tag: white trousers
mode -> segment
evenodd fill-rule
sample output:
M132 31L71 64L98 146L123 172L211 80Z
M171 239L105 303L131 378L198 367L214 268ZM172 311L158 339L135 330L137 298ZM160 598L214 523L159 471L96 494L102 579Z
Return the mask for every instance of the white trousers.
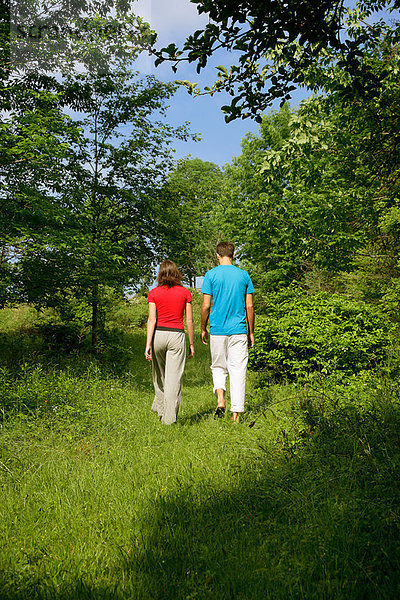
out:
M218 389L226 390L226 380L228 374L230 383L231 412L244 412L246 381L246 377L248 357L248 341L247 334L236 334L232 335L210 335L210 347L212 363L211 367L213 378L213 393Z

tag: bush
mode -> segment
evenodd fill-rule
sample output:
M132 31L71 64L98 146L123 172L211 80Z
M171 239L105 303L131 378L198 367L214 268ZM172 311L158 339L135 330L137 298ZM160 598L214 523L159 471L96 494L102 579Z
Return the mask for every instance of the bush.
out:
M138 328L143 328L146 324L148 316L148 308L147 299L142 296L138 295L130 300L123 303L119 306L115 308L109 316L108 321L108 325L111 327L118 327L126 330L130 330Z
M39 326L38 330L43 339L44 345L45 348L50 351L61 351L69 353L79 350L86 333L81 328L79 323L73 322L64 324L64 323L47 322Z
M382 307L324 292L309 295L298 289L290 288L264 298L262 309L263 315L257 319L255 347L250 356L249 365L255 371L261 371L275 380L291 380L300 379L311 372L331 373L335 371L352 374L382 365L386 359L388 350L394 339L394 326L389 317Z

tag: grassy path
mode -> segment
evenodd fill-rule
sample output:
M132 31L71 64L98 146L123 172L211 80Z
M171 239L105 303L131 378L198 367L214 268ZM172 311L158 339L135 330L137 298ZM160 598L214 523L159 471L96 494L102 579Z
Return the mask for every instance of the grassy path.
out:
M249 387L247 414L239 425L212 419L214 400L211 394L208 349L197 344L195 360L189 362L185 376L182 409L178 426L164 427L150 410L152 398L150 367L142 357L144 334L130 337L132 355L127 377L104 376L92 368L80 375L54 369L32 369L11 386L4 374L2 391L16 402L30 401L37 409L12 421L4 411L1 432L0 565L0 600L97 598L130 599L289 599L394 598L400 590L398 404L381 406L379 428L375 411L344 413L341 423L326 420L312 436L299 405L300 391L287 388L275 388L261 398Z

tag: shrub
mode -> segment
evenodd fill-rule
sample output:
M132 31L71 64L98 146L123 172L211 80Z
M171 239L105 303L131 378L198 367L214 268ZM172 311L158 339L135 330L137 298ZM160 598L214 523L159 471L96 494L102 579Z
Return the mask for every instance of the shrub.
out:
M250 356L249 364L251 369L262 372L276 380L289 380L300 379L310 373L317 371L328 374L337 371L350 374L373 368L383 363L387 357L387 352L394 339L394 326L389 317L382 307L351 299L339 295L322 292L310 295L299 289L290 288L263 298L262 316L257 319L255 347Z
M76 322L64 323L53 322L49 321L39 325L38 330L42 337L44 344L44 348L50 351L62 351L68 353L79 350L86 332L79 323Z
M126 330L129 330L137 328L143 328L147 322L148 312L148 308L147 299L142 296L138 295L130 300L123 303L119 306L109 315L108 321L109 327L119 327Z

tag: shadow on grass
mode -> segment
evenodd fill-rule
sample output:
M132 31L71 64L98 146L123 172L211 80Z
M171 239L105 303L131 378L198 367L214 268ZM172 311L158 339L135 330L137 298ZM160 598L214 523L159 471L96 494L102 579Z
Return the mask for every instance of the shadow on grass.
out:
M90 399L95 394L100 398L107 395L109 388L114 386L132 392L147 392L153 389L151 373L151 367L144 357L144 338L142 333L128 334L112 338L112 343L102 347L102 351L96 355L84 348L79 354L69 352L60 348L56 349L46 348L41 338L33 333L25 334L7 333L1 332L0 337L1 351L0 356L0 409L3 417L26 414L30 417L55 416L54 411L60 416L66 406L68 410L75 407L74 418L85 418L90 410ZM73 413L68 413L71 419Z
M195 413L191 415L185 416L179 416L179 424L183 426L184 425L193 425L198 423L213 416L215 408L209 408Z
M399 409L392 407L384 414L346 409L325 418L322 414L313 434L299 440L289 447L284 445L269 454L261 449L256 458L230 468L230 488L207 485L182 487L175 495L159 495L149 510L147 522L132 541L132 548L122 555L114 573L109 573L114 582L108 587L77 585L49 595L49 590L41 592L46 581L37 582L37 587L20 589L6 587L1 600L89 598L139 599L258 600L343 600L374 600L399 598L400 589L400 520L399 509L400 475Z
M96 365L100 373L106 376L112 375L116 377L131 377L137 384L139 388L147 388L151 380L150 369L145 368L148 364L144 356L144 352L146 337L145 331L140 329L131 332L116 330L105 332L100 340L98 353L94 353L87 343L75 347L69 339L63 339L63 332L57 331L58 338L55 334L48 339L43 336L40 330L34 328L7 332L0 332L0 344L2 351L0 357L0 367L4 367L17 374L21 371L21 366L41 364L44 369L63 369L68 368L77 375L82 374L89 365ZM206 355L209 351L206 347L197 342L195 359L187 361L184 378L184 386L195 386L211 380L210 370Z
M90 364L96 364L100 372L106 375L111 373L116 376L125 376L130 372L136 376L143 370L143 366L146 362L144 357L145 335L140 329L134 333L112 332L106 335L100 342L99 350L95 353L87 343L77 347L59 339L56 343L47 343L38 330L33 329L28 331L22 331L0 332L0 343L2 350L0 357L0 365L18 373L23 365L36 364L40 363L44 368L52 369L56 367L61 368L69 368L79 375Z
M148 534L136 560L126 562L124 575L142 579L142 588L149 591L149 598L283 599L374 599L400 597L400 448L399 439L400 413L394 409L386 420L373 413L361 414L351 410L339 412L328 420L321 418L319 427L312 436L291 447L236 467L231 474L232 490L210 488L181 490L175 497L161 498L156 509L157 518L148 523Z

